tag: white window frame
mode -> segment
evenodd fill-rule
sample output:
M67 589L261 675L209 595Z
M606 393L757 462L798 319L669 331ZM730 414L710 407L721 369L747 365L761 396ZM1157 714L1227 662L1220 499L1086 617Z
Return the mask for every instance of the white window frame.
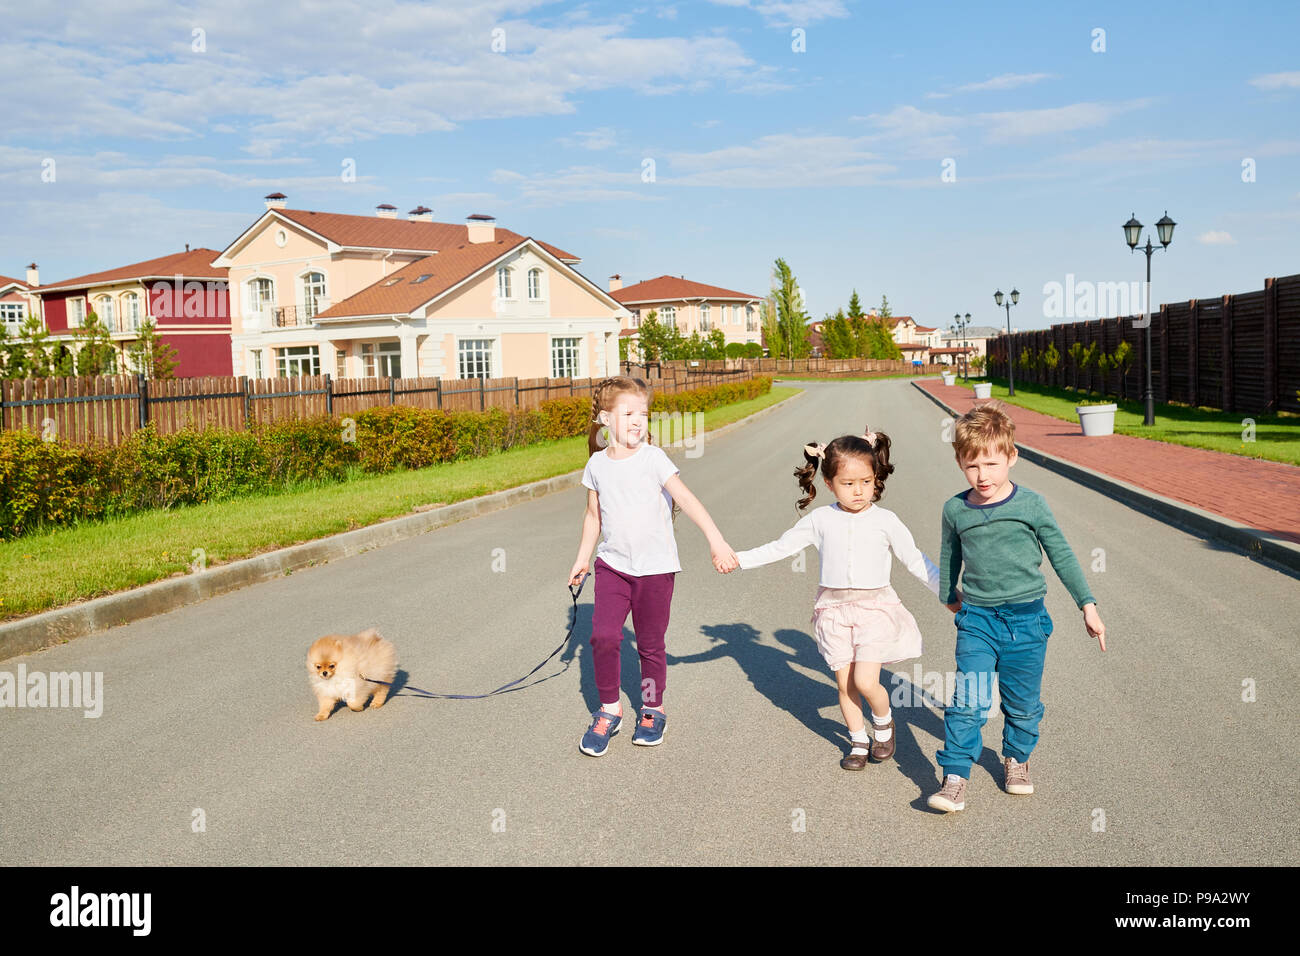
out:
M79 328L84 324L86 313L86 298L78 296L66 300L69 305L69 311L67 316L68 326L71 328Z
M456 339L457 380L465 380L479 378L493 378L497 341L495 337L467 337ZM465 346L471 343L482 344L475 347L473 365L477 366L481 364L486 367L486 374L465 374L466 368L465 359L466 355Z
M346 378L346 367L347 351L340 349L336 349L336 360L335 377L339 379Z
M561 378L565 377L578 378L586 377L582 374L583 362L583 336L552 336L550 340L551 368L552 378ZM556 360L564 357L562 352L557 352L557 348L564 350L572 349L572 371L565 375L561 370ZM560 343L573 343L563 345Z
M276 349L277 376L282 377L311 376L320 375L320 348L316 345L309 346L284 347ZM300 371L303 361L309 362L307 371ZM299 368L297 372L289 372L290 367Z
M401 378L401 341L362 342L361 351L363 367L363 377ZM392 374L395 361L397 374Z
M664 306L660 311L659 319L662 324L670 324L673 329L677 328L676 315L676 307L672 306Z
M498 299L509 301L513 300L512 291L512 268L508 266L503 265L498 267L497 272L497 295Z
M95 297L95 301L98 306L95 310L101 324L110 332L116 331L115 305L113 296L109 294L102 294Z
M269 312L275 308L277 300L277 291L274 277L263 275L255 275L244 281L245 293L244 303L246 311L250 313ZM263 300L258 297L255 290L259 288L259 283L268 283L270 294L269 300Z
M527 292L529 301L540 301L543 299L542 288L542 269L538 267L531 267L527 273Z
M752 332L757 331L757 320L756 311L753 305L746 304L745 309L745 318L746 332Z
M302 307L307 318L312 319L321 309L318 302L328 299L328 277L322 269L316 268L311 268L299 274L298 278ZM312 283L308 278L313 275L320 275L319 283ZM319 292L313 295L312 291L313 285L319 285Z
M259 379L264 377L263 362L263 355L261 349L254 349L250 351L252 357L253 371L253 377Z
M141 296L135 292L127 292L122 295L123 307L121 319L123 323L123 329L127 331L137 331L141 323Z
M20 301L9 303L0 303L0 323L19 325L25 321L26 315L25 304Z
M711 307L709 303L701 303L699 307L699 315L700 331L704 332L711 331Z

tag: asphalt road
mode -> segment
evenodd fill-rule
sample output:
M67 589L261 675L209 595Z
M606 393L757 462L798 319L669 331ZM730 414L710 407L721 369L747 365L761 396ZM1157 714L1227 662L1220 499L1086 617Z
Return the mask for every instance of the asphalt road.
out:
M667 735L660 748L633 747L630 720L600 760L580 755L576 744L597 701L588 648L592 584L581 597L575 639L536 686L485 701L435 701L399 695L380 711L346 711L317 724L303 660L315 636L375 626L396 643L410 683L437 691L483 692L526 672L561 640L571 602L565 581L580 535L585 489L564 492L0 665L0 671L103 672L103 716L67 709L0 709L0 864L261 864L762 863L1295 865L1300 860L1294 741L1300 589L1294 580L1162 524L1022 460L1012 476L1046 497L1087 573L1109 633L1104 656L1048 564L1048 607L1056 623L1046 662L1042 739L1030 762L1037 793L1017 798L1000 791L1000 714L988 722L964 813L936 815L924 803L937 784L942 711L915 698L898 707L898 759L852 774L837 767L846 742L833 683L809 635L818 563L810 549L802 574L785 562L721 577L712 569L703 534L682 514L676 526L682 560L668 636ZM942 412L904 381L807 384L808 394L775 413L705 444L702 456L671 455L736 550L772 540L794 522L799 446L870 426L893 437L897 469L882 504L896 511L935 559L942 502L966 486L942 437ZM923 628L925 657L894 667L900 697L928 672L953 671L953 618L897 563L892 582ZM638 669L629 626L624 647L625 714L637 698ZM1106 570L1090 570L1100 548Z

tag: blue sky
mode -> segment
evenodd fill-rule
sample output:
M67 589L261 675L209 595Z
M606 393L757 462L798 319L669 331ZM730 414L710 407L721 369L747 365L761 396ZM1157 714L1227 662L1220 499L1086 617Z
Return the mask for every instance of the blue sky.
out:
M201 245L221 249L261 213L264 193L284 191L292 207L370 215L378 203L433 207L435 220L457 222L475 211L582 256L581 271L602 285L616 271L629 283L667 273L763 295L776 256L791 263L815 318L844 304L855 287L867 306L888 294L893 310L945 328L956 311L1001 324L991 292L1018 286L1017 328L1045 328L1046 283L1140 281L1145 263L1124 246L1120 226L1132 213L1149 226L1166 210L1179 223L1173 244L1152 263L1156 302L1256 290L1267 276L1300 273L1300 6L1293 3L886 3L845 0L696 0L690 3L401 2L229 3L71 3L9 11L0 62L9 122L0 145L0 274L20 276L34 258L45 283ZM1254 182L1242 182L1246 160L1253 160Z

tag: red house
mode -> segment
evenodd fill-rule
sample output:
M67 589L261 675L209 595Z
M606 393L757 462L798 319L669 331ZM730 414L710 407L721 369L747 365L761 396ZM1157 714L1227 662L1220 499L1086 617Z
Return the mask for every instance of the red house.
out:
M152 318L162 340L176 350L178 363L174 376L233 375L231 357L231 324L228 293L228 269L209 265L220 253L208 248L187 251L37 287L34 292L41 300L45 324L54 342L73 343L89 312L93 311L108 329L119 354L119 372L134 372L127 351L138 338L140 325Z

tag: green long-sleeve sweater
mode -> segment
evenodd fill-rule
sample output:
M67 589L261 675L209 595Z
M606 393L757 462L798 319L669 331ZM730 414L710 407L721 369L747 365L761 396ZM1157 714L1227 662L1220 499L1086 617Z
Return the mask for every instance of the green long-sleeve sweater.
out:
M959 572L964 599L977 606L1030 602L1046 594L1046 581L1040 569L1044 550L1057 574L1080 608L1095 601L1081 568L1043 496L1013 483L1013 493L1002 501L985 506L967 503L968 490L949 499L943 507L940 559L940 594L947 604L955 601Z

